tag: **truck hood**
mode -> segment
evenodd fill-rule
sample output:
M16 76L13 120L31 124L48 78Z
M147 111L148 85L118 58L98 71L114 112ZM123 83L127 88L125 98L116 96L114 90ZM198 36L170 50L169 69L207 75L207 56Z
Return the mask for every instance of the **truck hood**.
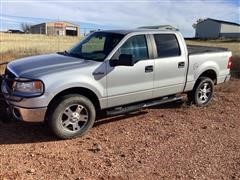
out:
M73 57L57 54L48 54L46 55L42 55L29 57L20 59L13 61L8 64L8 69L9 69L15 73L18 77L35 78L39 77L43 75L64 71L72 69L84 67L94 63L94 61L85 60Z

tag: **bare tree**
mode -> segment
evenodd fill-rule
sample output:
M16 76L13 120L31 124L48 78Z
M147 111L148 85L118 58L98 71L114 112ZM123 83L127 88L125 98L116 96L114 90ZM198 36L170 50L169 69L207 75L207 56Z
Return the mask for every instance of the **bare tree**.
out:
M21 23L21 28L24 33L29 33L30 31L31 25L27 23Z
M196 29L197 24L205 20L206 19L200 18L191 26L195 29Z

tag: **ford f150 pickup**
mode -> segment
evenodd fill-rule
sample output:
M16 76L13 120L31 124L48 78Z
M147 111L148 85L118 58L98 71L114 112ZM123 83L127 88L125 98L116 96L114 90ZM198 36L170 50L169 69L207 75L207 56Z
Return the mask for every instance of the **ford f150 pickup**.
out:
M52 54L29 57L13 61L8 64L5 71L1 88L5 100L9 107L11 113L16 119L31 122L42 122L46 121L56 136L63 139L73 138L84 135L93 125L95 121L97 113L101 112L105 112L109 115L114 115L126 113L147 107L178 100L182 97L178 95L182 93L187 93L189 100L199 106L204 106L208 105L213 96L214 85L228 81L230 77L231 58L232 54L228 49L197 46L187 46L182 36L179 31L167 30L135 29L137 30L120 30L98 31L87 36L83 40L68 51Z

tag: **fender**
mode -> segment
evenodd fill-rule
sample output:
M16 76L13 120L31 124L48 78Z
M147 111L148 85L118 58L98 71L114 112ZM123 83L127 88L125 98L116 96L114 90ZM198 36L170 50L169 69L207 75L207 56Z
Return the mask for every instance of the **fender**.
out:
M208 70L213 70L216 74L217 78L219 75L220 68L216 62L212 61L206 61L206 62L202 64L198 67L197 68L194 72L194 80L197 81L197 80L201 75L203 73Z

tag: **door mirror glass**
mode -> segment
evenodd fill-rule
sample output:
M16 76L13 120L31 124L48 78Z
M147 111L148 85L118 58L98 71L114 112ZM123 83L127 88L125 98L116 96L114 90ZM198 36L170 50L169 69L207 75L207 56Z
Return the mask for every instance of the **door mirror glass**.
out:
M128 54L120 54L118 62L118 65L127 66L133 66L134 64L132 55Z

